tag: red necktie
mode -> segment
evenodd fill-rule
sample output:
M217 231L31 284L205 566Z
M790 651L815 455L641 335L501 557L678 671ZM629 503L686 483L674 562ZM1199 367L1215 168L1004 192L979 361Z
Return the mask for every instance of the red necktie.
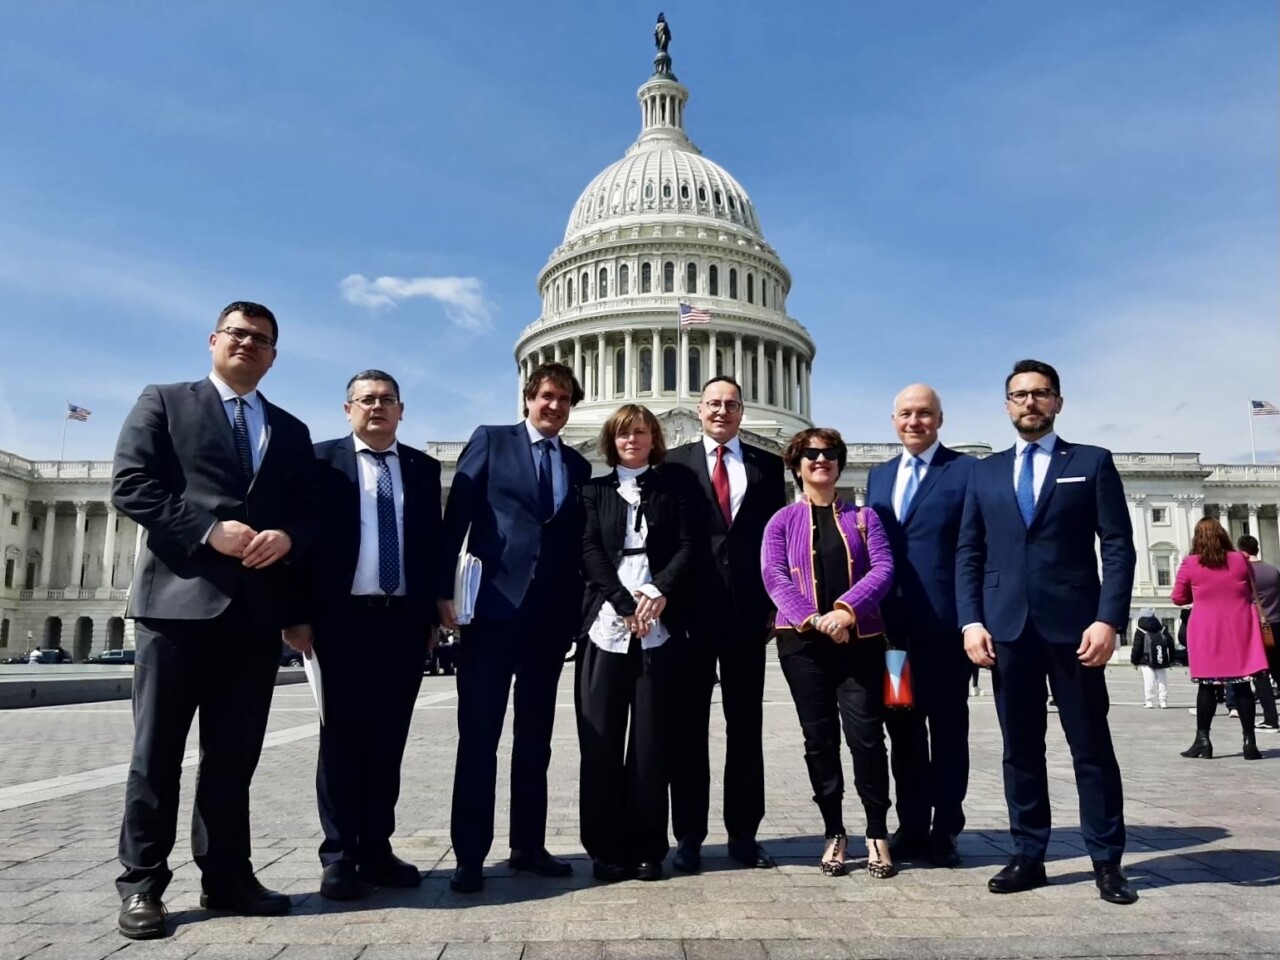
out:
M725 520L726 526L730 526L733 520L728 472L724 460L725 448L722 444L716 448L716 461L712 475L712 485L715 491L718 504Z

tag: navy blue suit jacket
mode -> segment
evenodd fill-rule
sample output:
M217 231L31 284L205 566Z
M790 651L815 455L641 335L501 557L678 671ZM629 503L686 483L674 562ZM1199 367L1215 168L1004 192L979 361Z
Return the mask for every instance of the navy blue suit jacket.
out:
M361 544L360 482L353 439L350 435L315 444L320 511L326 530L313 551L312 608L318 616L350 596ZM403 528L404 584L409 612L426 625L437 622L435 577L441 529L441 464L429 455L400 443L398 453L404 497Z
M587 460L561 440L559 448L567 476L567 492L554 517L544 523L539 513L537 474L527 430L523 422L510 426L478 426L459 458L444 515L444 531L438 587L440 597L452 599L456 561L469 530L466 549L482 562L481 584L476 606L476 617L488 619L512 619L520 608L536 572L549 609L562 611L570 634L578 627L582 599L581 548L584 519L581 491L592 472Z
M881 606L890 637L910 638L914 645L924 642L953 643L959 650L959 622L956 608L955 559L966 490L976 459L939 445L904 518L899 522L893 507L893 493L901 455L869 470L867 503L879 516L891 546L894 562L894 588Z
M1030 526L1023 523L1014 492L1014 447L993 455L975 464L966 496L956 561L959 624L982 623L997 642L1016 641L1029 621L1049 642L1079 644L1084 630L1096 620L1121 628L1128 621L1136 559L1131 523L1122 483L1110 452L1098 447L1072 444L1058 438ZM1095 535L1100 542L1102 576L1099 580Z

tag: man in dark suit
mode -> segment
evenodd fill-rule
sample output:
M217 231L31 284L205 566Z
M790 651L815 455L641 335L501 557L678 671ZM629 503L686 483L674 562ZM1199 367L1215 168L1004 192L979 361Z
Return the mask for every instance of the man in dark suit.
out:
M1125 841L1122 786L1107 719L1109 700L1103 671L1114 650L1116 632L1128 619L1136 558L1130 518L1121 480L1108 450L1065 442L1054 433L1054 422L1063 405L1058 373L1047 363L1027 359L1016 363L1005 384L1007 409L1018 435L1015 446L976 463L967 492L956 561L958 612L971 662L992 669L996 708L1004 740L1004 781L1014 847L1013 859L987 884L993 893L1017 892L1046 884L1044 861L1052 825L1045 758L1047 677L1074 763L1084 842L1092 860L1101 898L1122 905L1138 899L1120 867ZM1095 535L1100 543L1102 576L1099 582Z
M463 627L458 663L458 745L452 803L451 836L458 864L450 884L457 893L473 893L483 888L483 865L493 840L498 747L513 677L515 706L512 759L509 867L548 876L570 875L571 865L546 851L547 779L558 679L582 617L583 583L580 571L584 520L580 491L592 472L587 461L558 437L583 393L569 366L550 362L532 370L524 391L527 419L513 426L480 426L459 457L446 508L438 585L441 623L455 627L454 570L463 542L483 567L473 620Z
M968 683L970 671L955 608L955 554L966 489L974 459L943 446L937 437L944 418L937 392L921 383L903 389L895 398L892 419L903 446L903 454L869 471L867 501L881 519L894 555L894 588L882 606L889 637L908 645L914 689L914 709L889 711L886 724L891 740L899 824L890 846L895 859L926 855L935 865L950 867L959 864L955 838L964 827L963 802L968 784Z
M379 370L365 370L348 381L344 409L353 431L349 436L316 444L318 503L328 531L312 551L308 622L285 631L289 645L309 653L313 644L323 683L324 722L320 734L316 793L324 838L319 851L323 869L320 894L335 901L361 897L364 883L386 887L417 887L421 881L418 868L395 857L391 848L402 759L437 615L435 582L441 523L441 469L438 461L396 440L404 409L396 379Z
M289 897L263 889L250 864L249 788L262 745L279 660L281 629L301 621L297 563L314 538L313 495L314 459L307 427L256 391L276 357L277 319L260 304L236 301L223 310L209 339L213 371L204 381L147 386L123 425L115 454L112 500L119 511L139 523L147 532L137 563L126 615L136 619L137 652L133 691L135 734L118 852L124 869L116 884L123 901L118 923L121 934L135 940L166 935L162 895L172 876L166 860L175 842L182 761L193 715L200 712L200 753L192 828L193 856L202 873L202 907L253 915L287 913Z
M779 456L742 442L738 435L743 415L741 387L731 378L723 375L705 383L698 409L704 437L668 452L665 463L688 470L687 481L702 493L697 511L704 531L695 565L696 576L690 634L679 669L675 729L679 731L672 763L672 826L678 844L672 867L687 873L701 869L701 848L708 831L710 768L708 746L711 700L718 669L727 736L724 778L724 815L731 857L746 866L768 868L774 863L755 838L765 811L762 734L765 652L774 610L763 585L760 558L765 524L787 502L783 462Z

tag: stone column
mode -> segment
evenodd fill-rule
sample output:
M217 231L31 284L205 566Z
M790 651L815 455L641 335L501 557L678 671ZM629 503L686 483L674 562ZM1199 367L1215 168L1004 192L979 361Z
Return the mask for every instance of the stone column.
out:
M688 375L689 363L689 346L690 334L686 332L679 339L677 379L677 396L682 398L688 395L689 391Z
M811 360L806 360L803 365L802 408L802 415L807 418L812 418L811 407Z
M1189 540L1189 504L1192 498L1188 495L1178 494L1173 497L1174 504L1172 520L1174 543L1177 548L1179 561L1187 555Z
M47 589L50 583L54 544L57 503L56 501L47 503L44 524L44 535L40 569L37 585L40 589Z
M600 332L597 336L596 379L596 399L602 401L609 398L609 384L607 383L605 334Z
M575 375L581 386L584 375L583 370L583 361L582 340L581 336L574 336L574 348L573 367Z
M743 335L740 333L734 333L734 365L733 374L740 384L744 384L745 378L743 363Z
M1137 594L1148 594L1152 593L1152 576L1145 503L1147 498L1145 494L1128 494L1134 538L1134 544L1137 555Z
M1260 505L1255 503L1247 504L1249 534L1258 539L1261 546L1261 540L1259 536L1260 530L1260 526L1259 511ZM1261 549L1259 555L1261 558Z
M624 383L625 389L624 396L628 399L633 399L638 395L636 361L633 331L628 328L624 334L624 350L625 366Z
M557 364L562 362L562 345L560 341L557 341L554 345L554 360Z
M104 535L103 558L103 581L101 585L109 589L113 587L115 564L114 559L116 544L116 534L117 512L116 507L108 501L107 506L106 527Z
M779 342L776 347L775 368L775 401L778 408L786 408L785 393L784 346Z
M73 552L69 587L78 591L83 571L83 555L86 529L88 501L75 501L76 515L73 543Z
M1235 537L1232 530L1229 514L1232 504L1228 503L1219 503L1219 521L1234 545Z
M654 397L661 395L662 358L661 349L661 328L651 328L651 374L650 391Z
M787 409L794 411L798 410L799 378L799 365L797 353L793 348L790 355L790 380L786 402Z
M767 372L766 345L764 339L758 339L757 344L757 369L753 385L755 398L757 403L763 405L767 402Z
M713 329L708 332L708 360L706 368L706 378L711 379L720 375L718 359L717 334Z
M854 501L856 506L861 507L865 506L866 489L861 487L854 487Z

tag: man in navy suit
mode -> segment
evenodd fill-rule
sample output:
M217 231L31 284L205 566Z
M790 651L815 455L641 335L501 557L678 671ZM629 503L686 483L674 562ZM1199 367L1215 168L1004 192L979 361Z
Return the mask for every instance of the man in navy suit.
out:
M323 682L324 723L321 728L316 783L320 820L324 836L319 852L323 870L320 893L328 899L345 900L362 896L366 884L383 887L416 887L421 883L418 868L394 856L391 846L402 759L437 615L435 581L441 522L441 469L438 461L396 440L404 409L397 380L381 370L365 370L348 381L344 409L353 431L349 436L316 444L317 488L327 532L312 553L307 622L285 630L286 643L310 655L313 643Z
M1045 753L1047 679L1074 762L1083 836L1102 900L1130 904L1138 897L1119 867L1125 846L1122 785L1107 720L1109 705L1104 669L1114 649L1117 629L1128 620L1136 558L1130 518L1121 481L1109 450L1068 443L1054 433L1054 420L1064 405L1057 370L1041 361L1021 360L1005 380L1006 406L1018 435L1015 446L976 463L967 493L956 561L958 614L963 625L965 650L975 664L992 669L996 708L1004 740L1003 774L1015 853L1007 866L987 883L992 893L1018 892L1046 884L1044 864L1051 824ZM1102 576L1099 581L1095 535L1100 545Z
M968 784L968 690L969 668L955 608L955 557L965 493L975 459L943 446L937 437L944 418L937 392L922 383L903 388L894 401L892 420L903 446L903 454L870 470L867 502L881 519L894 555L894 590L881 606L890 638L908 644L915 700L913 709L889 712L886 724L890 738L900 826L891 843L894 857L927 856L937 866L953 867L959 863L955 839L964 827L963 802Z
M592 470L586 460L558 437L583 392L569 366L549 362L532 370L523 394L528 418L513 426L480 426L459 457L444 516L443 551L438 583L441 623L455 627L454 569L465 537L468 551L483 564L473 621L463 627L458 664L458 745L452 803L451 836L458 864L450 884L457 893L472 893L483 889L483 864L493 842L497 752L513 677L515 708L512 757L509 867L548 876L567 876L572 865L546 851L547 773L559 675L580 623L584 588L580 570L584 517L580 493Z

